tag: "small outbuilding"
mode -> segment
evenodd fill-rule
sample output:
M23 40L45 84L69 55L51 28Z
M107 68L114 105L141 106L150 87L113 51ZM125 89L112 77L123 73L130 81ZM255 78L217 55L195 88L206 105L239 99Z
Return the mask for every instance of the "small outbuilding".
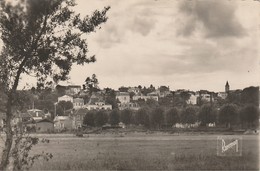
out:
M51 120L47 119L44 119L40 120L36 122L36 132L41 133L49 133L54 131L54 124Z

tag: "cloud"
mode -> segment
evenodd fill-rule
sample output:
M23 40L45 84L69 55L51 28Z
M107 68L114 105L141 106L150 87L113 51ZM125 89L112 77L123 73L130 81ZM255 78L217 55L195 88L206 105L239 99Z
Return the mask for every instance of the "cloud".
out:
M101 47L106 48L110 48L121 43L127 42L128 36L147 36L155 27L157 21L154 16L158 13L149 6L145 6L142 2L142 5L135 1L127 4L125 3L116 3L112 4L109 13L109 18L97 35L95 40Z
M153 19L148 19L150 18L136 16L132 21L129 26L129 29L134 32L139 33L144 36L147 36L153 28L154 28L155 24L156 21Z
M236 17L235 13L236 9L236 6L226 1L222 0L214 1L185 1L179 4L179 10L184 16L184 21L181 25L177 32L178 35L189 36L198 30L203 31L205 37L210 38L236 37L241 37L246 35L245 29L241 25Z

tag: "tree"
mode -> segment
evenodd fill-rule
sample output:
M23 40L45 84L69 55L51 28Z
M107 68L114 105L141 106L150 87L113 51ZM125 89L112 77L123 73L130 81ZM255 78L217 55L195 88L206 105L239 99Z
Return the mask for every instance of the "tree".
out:
M212 105L206 104L204 105L200 108L200 109L198 117L198 119L201 123L202 126L207 126L205 125L211 123L216 122L216 116L217 112L216 111L213 107Z
M121 87L117 89L121 92L128 92L128 89L130 88L122 86Z
M72 102L68 101L61 101L59 102L58 102L57 106L56 113L60 115L65 115L65 111L73 108L73 106ZM60 110L61 108L61 112Z
M89 77L86 78L85 83L83 86L84 91L85 89L89 91L90 94L92 94L92 92L97 92L99 90L98 83L99 85L97 77L94 73L91 78Z
M164 120L164 112L163 108L159 107L156 107L156 108L152 110L151 115L151 125L153 125L155 127L160 128Z
M241 94L241 102L244 104L254 104L255 106L259 106L259 87L254 87L250 86L252 87L248 87L244 89L243 90Z
M196 107L190 106L187 107L182 111L181 116L181 122L185 124L194 124L197 120L197 111L198 111Z
M149 122L149 117L148 112L149 114L149 109L144 107L142 108L141 108L136 112L135 116L135 120L136 124L140 124L146 126L144 127L149 128L150 124L149 126L150 120Z
M133 112L129 109L126 109L120 112L121 114L120 120L125 124L127 125L131 123L132 113Z
M95 126L99 127L105 125L103 124L107 123L108 119L106 114L105 111L101 110L99 111L97 111L94 117L94 120Z
M172 125L178 123L180 120L179 112L177 108L175 107L176 108L171 108L168 112L167 110L166 117L166 122L168 125Z
M101 24L107 21L106 13L110 7L106 7L103 11L96 11L90 16L82 17L71 9L76 5L74 1L60 0L43 0L39 1L31 0L20 0L13 3L6 1L1 1L0 8L0 29L3 45L0 57L0 79L3 84L8 97L6 107L6 139L0 165L0 170L5 170L9 162L13 141L13 136L11 122L13 115L12 108L14 99L21 75L26 74L34 75L37 79L38 85L44 84L46 80L49 76L56 82L67 79L73 63L80 64L90 63L95 61L95 56L87 57L88 48L86 40L84 36L100 27Z
M219 115L219 122L223 124L227 124L225 125L229 128L234 124L238 122L238 107L234 104L227 104L225 105L220 108Z
M95 112L93 111L89 111L89 113L88 111L84 117L83 121L83 125L91 126L95 126L94 117L95 119Z
M113 89L109 88L104 89L106 90L105 95L105 103L110 104L112 105L112 109L114 109L118 108L118 106L116 98L116 93Z
M109 123L112 125L117 125L119 122L119 118L120 120L119 116L120 118L119 111L116 109L115 109L111 111L109 117Z
M245 106L240 110L239 114L240 120L242 124L247 123L247 127L249 127L253 126L253 124L258 122L259 116L259 110L257 106L256 108L256 106L252 104L249 104Z

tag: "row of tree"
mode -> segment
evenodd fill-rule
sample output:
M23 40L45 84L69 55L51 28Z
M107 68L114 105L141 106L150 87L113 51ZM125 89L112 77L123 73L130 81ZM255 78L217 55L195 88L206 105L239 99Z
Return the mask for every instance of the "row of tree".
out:
M101 110L97 111L90 111L85 115L83 123L84 125L93 126L99 127L109 122L112 125L117 125L120 121L127 125L131 124L134 125L142 125L148 128L160 128L165 125L166 126L172 126L177 123L192 125L191 124L199 123L200 126L206 126L211 123L214 123L218 125L229 127L229 128L234 126L244 128L253 128L257 125L259 117L259 110L256 106L252 105L247 105L241 108L234 104L227 104L218 109L211 105L207 104L200 107L194 106L188 106L182 109L175 107L171 108L167 110L165 108L159 107L152 108L144 107L136 111L131 110L127 109L120 111L116 109L109 111L105 111Z

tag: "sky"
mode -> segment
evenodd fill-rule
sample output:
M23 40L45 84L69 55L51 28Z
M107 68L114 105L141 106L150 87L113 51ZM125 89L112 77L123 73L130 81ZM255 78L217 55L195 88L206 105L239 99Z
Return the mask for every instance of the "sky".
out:
M101 29L87 36L89 47L89 55L96 55L97 61L93 63L82 66L73 65L69 82L60 82L64 85L69 84L82 85L87 77L91 77L92 74L96 74L101 88L109 87L117 89L121 86L150 86L150 83L156 87L163 85L169 86L171 90L182 89L187 89L195 91L203 89L214 91L224 91L225 82L228 81L231 89L242 89L249 86L259 86L260 76L259 44L260 36L260 2L252 0L243 1L241 0L130 0L77 0L78 5L74 9L82 15L90 15L95 9L102 10L106 5L111 7L107 15L109 18L106 23L102 25ZM34 83L32 78L22 77L21 86Z

